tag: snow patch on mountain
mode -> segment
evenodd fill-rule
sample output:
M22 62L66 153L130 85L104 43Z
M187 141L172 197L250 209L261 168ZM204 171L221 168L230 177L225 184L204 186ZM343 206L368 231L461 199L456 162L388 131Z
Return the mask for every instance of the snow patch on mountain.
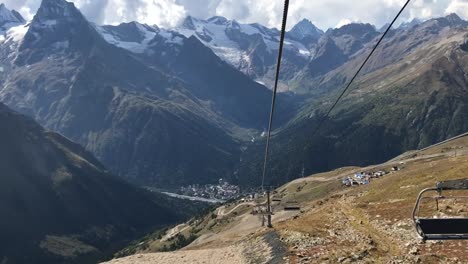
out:
M210 47L213 51L213 52L223 60L227 62L236 67L239 67L242 61L242 59L245 54L245 53L241 51L237 48L231 47L224 47L212 46Z
M226 33L226 29L229 25L233 25L226 19L222 19L218 16L207 21L196 19L192 17L188 17L184 25L176 29L176 31L188 38L188 37L195 36L204 44L212 49L214 53L227 62L236 67L240 66L244 53L236 42L230 39ZM251 32L248 27L246 31Z
M157 38L157 37L161 37L166 44L171 45L182 45L184 40L182 36L174 32L161 29L143 24L132 22L132 25L137 32L140 37L139 38L133 37L126 37L122 36L122 28L124 24L117 26L108 26L104 27L96 26L95 27L98 33L109 43L116 46L127 50L133 53L142 54L146 52L152 45ZM126 24L127 27L130 24Z
M183 45L184 38L179 35L178 36L175 32L163 30L158 31L158 35L163 37L165 42L166 43L170 44Z
M188 17L187 19L192 21L191 22L192 27L181 27L177 28L177 31L187 37L195 36L205 43L211 43L212 46L218 47L222 47L239 48L236 42L232 41L225 32L227 26L227 22L223 23L212 22L196 19L192 17Z
M118 37L118 35L114 34L113 33L113 32L107 30L102 27L96 27L96 29L107 42L118 47L128 50L135 53L144 53L147 48L149 43L157 34L156 32L152 32L148 30L141 31L143 32L145 37L144 37L143 41L139 42L135 41L125 41Z
M258 28L252 25L240 24L235 21L230 21L222 17L214 17L207 20L198 19L191 17L187 17L183 25L177 28L176 31L187 37L195 36L203 43L210 48L221 58L235 67L239 67L243 61L243 58L248 57L248 51L242 48L239 43L231 38L226 32L230 30L251 36L257 34L259 34L263 39L268 49L268 52L273 52L278 49L277 40L272 36L260 31Z
M28 31L29 27L29 25L18 25L20 26L15 26L6 31L6 33L4 37L4 41L7 42L11 41L16 42L21 42Z
M45 20L35 21L33 28L38 29L50 29L52 30L56 25L57 27L58 21L55 19L49 19Z
M214 17L207 20L203 20L188 16L182 25L175 29L178 32L187 37L195 36L196 37L222 59L237 68L250 64L252 51L251 43L255 45L256 41L255 36L259 36L266 48L266 53L272 56L278 52L279 46L280 32L276 29L270 29L258 24L241 24L234 20L228 20L223 17ZM285 43L285 49L295 52L299 56L309 58L314 54L303 44L298 41L292 39L288 39ZM312 33L321 35L321 31L317 29L312 25L317 31ZM310 30L306 32L305 27L303 27L304 34L311 34Z
M286 39L284 43L286 49L295 50L301 55L305 57L311 57L312 55L312 51L308 49L305 45L297 41L289 39Z
M57 20L53 19L54 20L47 20L42 22L42 24L46 26L47 27L49 27L57 25Z

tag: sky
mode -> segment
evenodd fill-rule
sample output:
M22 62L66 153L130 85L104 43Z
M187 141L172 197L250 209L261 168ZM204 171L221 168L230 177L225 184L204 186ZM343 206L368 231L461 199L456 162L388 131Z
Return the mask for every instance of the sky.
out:
M280 28L284 0L72 0L89 20L98 24L118 24L122 22L136 21L166 28L175 27L188 15L204 19L217 15L222 16L245 23L260 23L266 26ZM379 27L388 23L403 5L406 0L291 0L288 28L305 18L310 20L321 29L335 28L353 22L359 22L370 23ZM443 16L452 13L456 13L461 17L468 21L468 0L413 0L398 23L409 21L415 18L424 19ZM31 19L39 7L41 0L2 0L8 8L17 10L27 19Z

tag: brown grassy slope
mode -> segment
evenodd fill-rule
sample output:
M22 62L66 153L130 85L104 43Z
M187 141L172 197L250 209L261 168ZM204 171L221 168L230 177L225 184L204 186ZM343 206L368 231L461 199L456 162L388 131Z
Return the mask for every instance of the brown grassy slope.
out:
M458 242L454 241L420 244L411 222L411 214L418 192L424 188L434 186L436 182L441 181L468 177L468 136L420 153L410 159L405 160L404 169L373 181L369 185L352 188L344 188L342 193L332 194L326 198L303 203L307 212L297 219L281 222L276 228L290 247L292 263L309 262L341 262L354 261L362 263L387 263L393 261L401 261L405 263L415 263L419 261L430 263L468 261L467 242ZM392 164L384 164L371 169L389 169ZM333 181L337 180L337 172L326 175ZM295 197L302 197L313 195L299 192ZM322 182L317 185L327 186Z
M386 163L365 168L349 167L296 180L278 188L273 196L281 199L281 203L273 203L274 212L273 221L274 229L280 236L283 243L289 249L285 263L417 263L425 263L456 262L455 258L463 262L468 261L468 254L465 249L468 245L466 242L420 243L411 221L411 212L418 192L423 188L433 186L438 181L463 178L468 170L468 136L421 152L407 153ZM236 205L230 204L215 210L205 216L187 223L189 227L181 233L186 236L195 233L199 238L181 252L177 251L171 255L154 253L160 250L162 245L172 243L155 240L143 241L147 246L135 250L140 253L153 253L137 256L143 261L165 257L175 260L189 251L192 258L187 260L196 263L205 257L204 250L213 249L223 254L231 252L229 248L234 245L243 250L236 253L244 256L249 263L256 263L247 252L251 249L262 245L268 254L265 259L273 258L275 252L269 244L260 243L268 230L260 226L260 217L249 214L252 206L239 206L235 213L216 218L216 211L231 211ZM341 185L341 179L360 171L390 170L394 165L403 166L402 170L373 181L367 186L348 188ZM285 212L282 207L292 201L297 201L301 207L301 212ZM131 257L114 263L141 263L132 261L136 257ZM230 263L228 258L217 263Z

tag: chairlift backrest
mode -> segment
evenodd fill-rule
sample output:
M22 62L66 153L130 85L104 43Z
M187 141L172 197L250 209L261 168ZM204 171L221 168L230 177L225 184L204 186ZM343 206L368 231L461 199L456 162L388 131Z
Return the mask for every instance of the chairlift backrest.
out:
M420 217L419 215L421 203L422 200L428 198L432 198L436 200L437 204L440 199L448 199L463 198L468 199L468 196L460 196L454 197L446 196L442 196L442 191L464 190L468 190L468 179L464 179L460 180L456 180L437 183L435 188L428 188L420 192L413 211L413 219L416 229L416 230L423 240L450 240L461 239L465 240L468 239L468 218L438 218ZM433 197L423 197L424 194L429 192L437 192L437 196Z
M289 211L299 211L301 208L298 201L296 200L289 200L285 202L284 210Z
M455 180L443 182L440 182L436 184L436 187L440 192L446 190L468 190L468 179L463 179L465 180Z

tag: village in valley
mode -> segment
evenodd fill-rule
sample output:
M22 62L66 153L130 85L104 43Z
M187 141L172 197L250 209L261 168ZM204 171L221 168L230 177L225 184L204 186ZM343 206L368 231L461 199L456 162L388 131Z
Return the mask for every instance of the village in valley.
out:
M216 184L199 185L197 184L180 187L176 194L185 196L222 201L226 201L238 199L246 195L241 190L240 186L234 185L223 179L219 179L218 183ZM367 185L373 180L383 177L386 175L402 170L404 165L403 163L398 166L394 166L388 170L370 171L364 171L348 176L341 181L344 186L350 187L363 185ZM253 199L253 195L250 195L242 200L248 200Z
M223 179L220 179L217 184L200 185L196 184L187 186L185 187L181 187L178 192L179 194L187 196L203 198L209 199L213 199L227 201L239 198L242 194L239 186L233 185Z

